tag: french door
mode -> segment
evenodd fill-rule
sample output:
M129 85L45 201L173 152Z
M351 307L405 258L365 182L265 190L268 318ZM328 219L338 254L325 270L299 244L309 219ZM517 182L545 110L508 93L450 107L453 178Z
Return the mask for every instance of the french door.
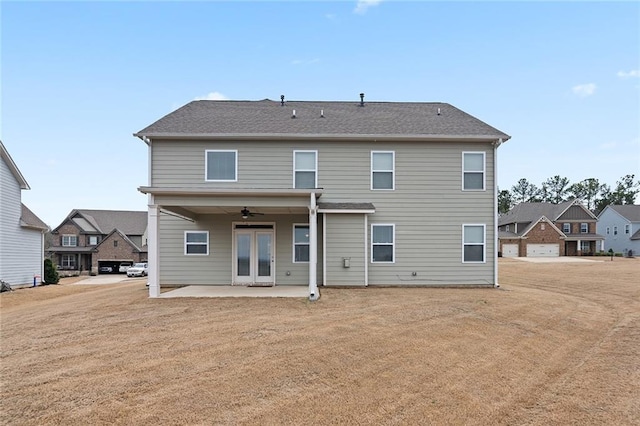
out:
M243 285L250 285L254 284L267 285L273 285L275 282L275 260L274 231L272 225L236 225L234 232L234 284Z

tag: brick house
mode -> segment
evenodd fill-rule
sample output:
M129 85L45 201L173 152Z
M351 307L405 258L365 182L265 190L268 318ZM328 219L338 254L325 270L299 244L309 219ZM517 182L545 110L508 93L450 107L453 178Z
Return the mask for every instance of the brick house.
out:
M498 225L499 253L505 257L544 257L588 255L603 250L602 244L605 238L596 232L597 217L585 207L580 200L572 200L560 204L544 203L521 203L499 218Z
M79 274L98 273L101 267L110 267L114 272L118 272L119 265L124 262L131 263L147 261L147 213L142 211L82 210L73 210L61 224L51 232L53 244L47 250L51 258L57 265L62 274Z

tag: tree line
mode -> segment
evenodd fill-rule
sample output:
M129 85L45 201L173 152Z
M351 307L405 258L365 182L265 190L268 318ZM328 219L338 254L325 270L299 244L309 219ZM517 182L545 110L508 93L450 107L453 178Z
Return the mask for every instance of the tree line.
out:
M498 209L500 214L504 214L516 205L522 202L546 202L556 204L575 199L581 199L587 208L597 215L608 205L634 204L636 196L640 191L640 180L635 180L635 174L627 174L617 181L614 188L594 178L588 178L576 183L571 183L568 178L556 175L545 180L540 187L522 178L508 190L499 190L498 199Z

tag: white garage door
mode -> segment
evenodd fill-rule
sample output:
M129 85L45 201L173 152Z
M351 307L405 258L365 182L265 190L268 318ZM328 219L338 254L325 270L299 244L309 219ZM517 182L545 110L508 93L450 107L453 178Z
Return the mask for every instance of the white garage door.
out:
M503 244L502 247L502 253L503 257L517 257L519 256L518 249L518 244Z
M527 244L527 257L559 257L559 244Z

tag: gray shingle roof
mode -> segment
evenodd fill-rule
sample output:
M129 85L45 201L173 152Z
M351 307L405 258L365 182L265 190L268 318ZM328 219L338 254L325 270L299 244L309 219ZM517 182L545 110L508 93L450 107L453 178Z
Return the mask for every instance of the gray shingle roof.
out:
M346 203L332 202L322 202L318 204L318 208L328 210L375 210L375 206L371 203L365 202L350 202Z
M147 227L147 212L143 211L126 211L104 210L97 210L80 209L73 210L63 222L63 224L79 214L92 226L83 231L90 233L96 232L90 228L95 228L100 234L108 234L116 228L127 235L143 235ZM83 221L76 221L75 223L82 227Z
M383 102L366 102L363 108L359 102L329 102L287 101L283 107L280 102L266 99L259 101L193 101L174 111L134 135L139 137L238 136L323 136L359 137L369 135L393 137L446 137L499 139L507 140L511 137L447 103ZM291 118L294 109L296 118Z
M49 228L47 224L42 221L42 220L23 204L22 203L21 220L21 225L26 227L38 229L43 230L48 230Z
M609 207L613 209L628 220L632 222L640 222L640 205L609 205Z
M499 227L506 224L538 221L543 215L554 222L573 202L573 200L558 204L548 203L521 203L512 208L509 212L499 217Z

